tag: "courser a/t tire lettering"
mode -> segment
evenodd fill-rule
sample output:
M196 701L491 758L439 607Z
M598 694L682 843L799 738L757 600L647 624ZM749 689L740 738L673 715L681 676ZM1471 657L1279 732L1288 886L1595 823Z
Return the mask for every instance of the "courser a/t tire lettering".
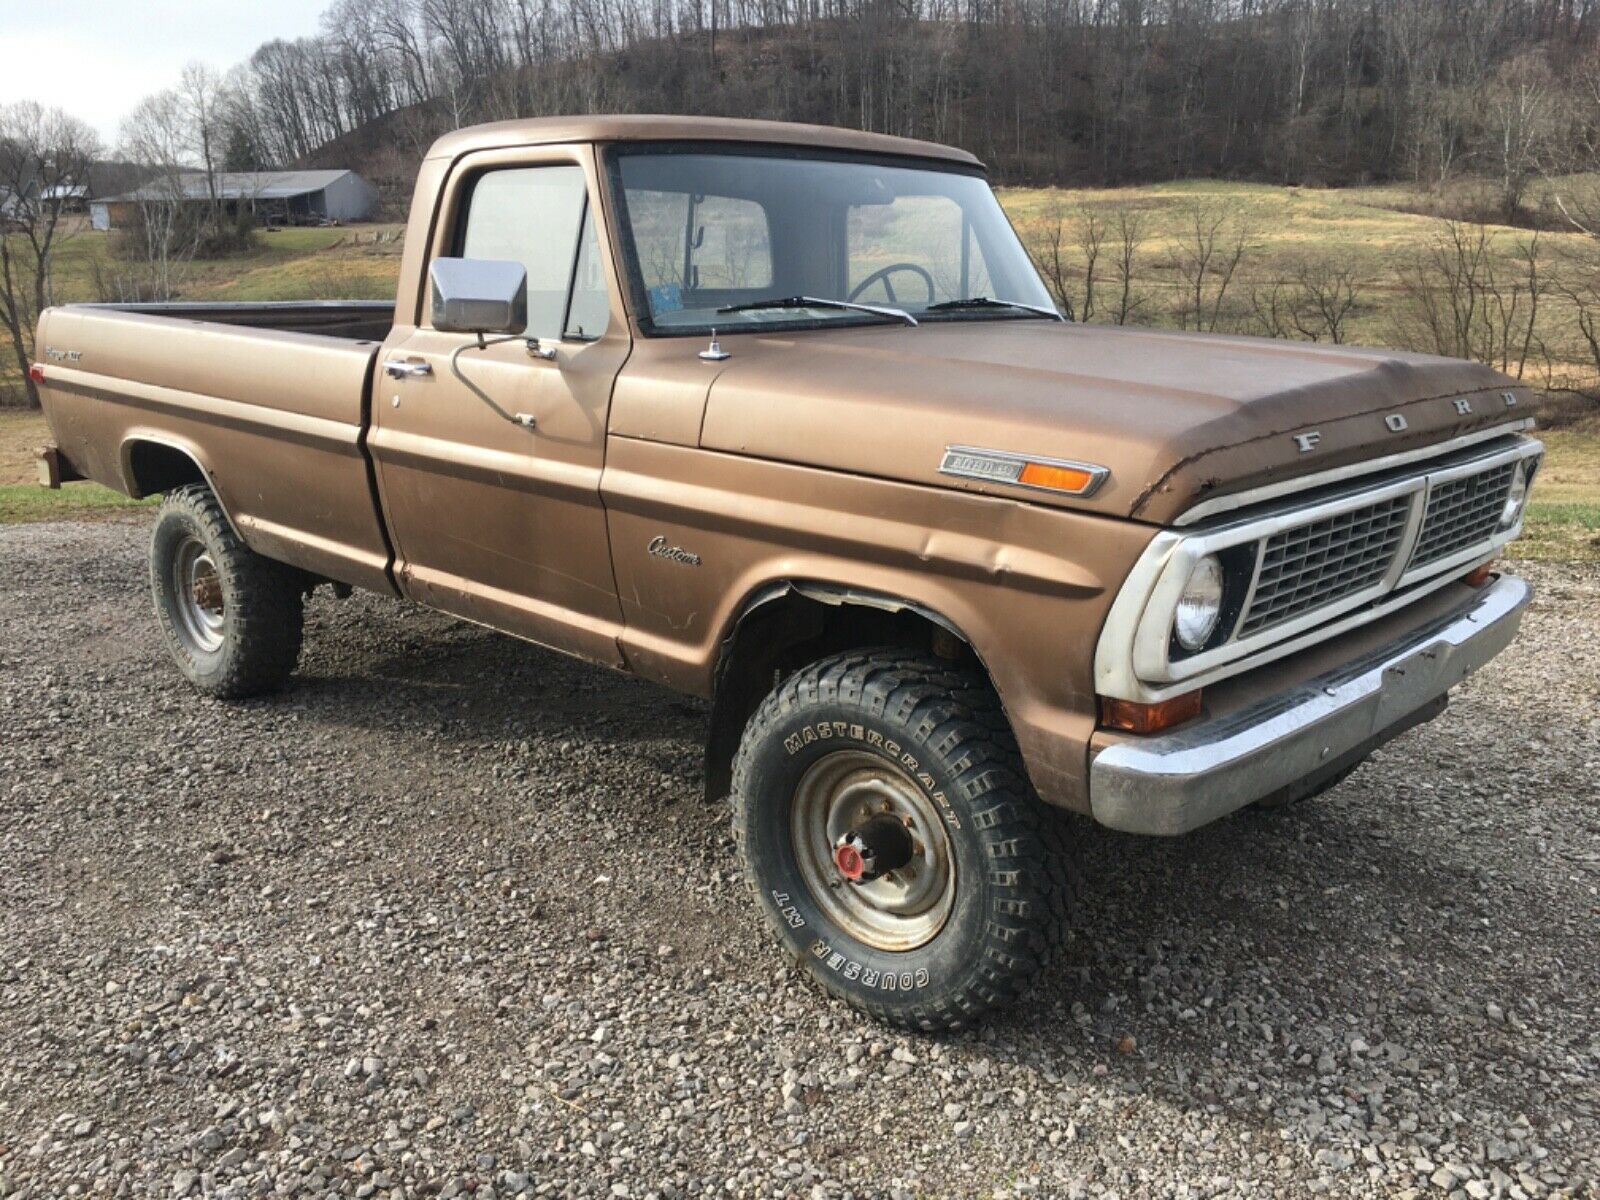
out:
M767 697L747 726L734 770L734 831L748 884L778 940L827 990L883 1021L929 1031L955 1028L1020 995L1064 934L1068 865L1060 818L1032 796L998 699L981 675L930 656L887 648L845 653L821 660L786 679ZM843 853L846 869L900 863L892 873L849 877L827 854L846 842L860 854ZM908 844L893 821L910 832Z

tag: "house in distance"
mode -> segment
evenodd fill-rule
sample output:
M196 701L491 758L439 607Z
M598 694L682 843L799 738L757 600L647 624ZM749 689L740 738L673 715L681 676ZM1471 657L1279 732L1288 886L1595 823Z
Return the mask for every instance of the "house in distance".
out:
M351 170L322 170L234 172L217 173L210 181L204 172L185 173L151 182L132 192L93 200L89 205L92 227L101 231L135 224L140 206L174 200L183 204L209 204L213 193L228 213L251 212L259 224L318 224L328 221L347 222L367 219L375 213L379 198L376 188Z

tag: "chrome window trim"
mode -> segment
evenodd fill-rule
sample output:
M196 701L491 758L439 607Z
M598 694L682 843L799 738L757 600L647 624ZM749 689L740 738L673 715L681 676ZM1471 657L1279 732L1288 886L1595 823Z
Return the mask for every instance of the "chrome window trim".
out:
M1094 664L1095 690L1100 695L1151 703L1226 679L1383 617L1452 582L1471 567L1488 561L1523 532L1525 510L1511 527L1444 560L1410 572L1409 563L1422 532L1428 492L1435 480L1442 483L1516 460L1539 460L1545 447L1533 438L1519 438L1514 444L1429 472L1424 469L1384 484L1362 488L1304 507L1280 507L1259 517L1226 519L1209 530L1188 530L1177 526L1158 532L1134 566L1112 604L1097 645ZM1269 537L1278 532L1407 493L1411 496L1409 521L1391 566L1380 583L1240 642L1230 641L1213 650L1169 664L1171 608L1193 562L1206 553ZM1462 446L1435 447L1432 456L1441 457ZM1262 566L1259 551L1250 586L1253 591ZM1234 624L1235 634L1249 609L1247 604Z
M1532 418L1525 418L1470 433L1449 441L1364 461L1204 501L1188 509L1174 521L1174 527L1188 527L1221 513L1229 512L1295 493L1314 489L1455 452L1481 442L1529 430L1535 423Z

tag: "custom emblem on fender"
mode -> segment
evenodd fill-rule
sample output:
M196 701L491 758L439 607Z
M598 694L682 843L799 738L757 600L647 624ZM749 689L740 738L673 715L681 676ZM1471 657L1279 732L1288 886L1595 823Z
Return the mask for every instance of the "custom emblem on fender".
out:
M1321 440L1321 435L1319 431L1311 431L1306 433L1293 435L1293 438L1301 453L1307 453L1314 450Z
M668 543L667 539L661 535L657 535L647 545L647 553L654 557L660 558L686 566L701 566L701 557L697 554Z
M78 362L81 358L81 352L76 350L63 350L47 346L44 351L47 358L60 362Z
M1384 424L1389 431L1397 433L1408 429L1408 420L1402 413L1388 414L1384 419Z

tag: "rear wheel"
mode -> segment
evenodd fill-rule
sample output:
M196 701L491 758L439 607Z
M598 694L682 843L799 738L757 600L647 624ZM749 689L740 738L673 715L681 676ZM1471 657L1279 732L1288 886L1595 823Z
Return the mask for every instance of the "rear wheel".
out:
M304 577L294 569L255 554L238 539L213 493L202 485L191 485L169 493L162 503L151 542L151 579L157 617L173 658L187 679L199 690L220 698L241 698L281 688L297 661L302 637Z
M983 678L932 658L896 649L844 653L802 669L772 692L747 727L735 766L734 828L748 882L777 936L827 990L887 1022L927 1030L952 1029L1019 995L1065 930L1066 868L1059 820L1030 793L998 699Z

